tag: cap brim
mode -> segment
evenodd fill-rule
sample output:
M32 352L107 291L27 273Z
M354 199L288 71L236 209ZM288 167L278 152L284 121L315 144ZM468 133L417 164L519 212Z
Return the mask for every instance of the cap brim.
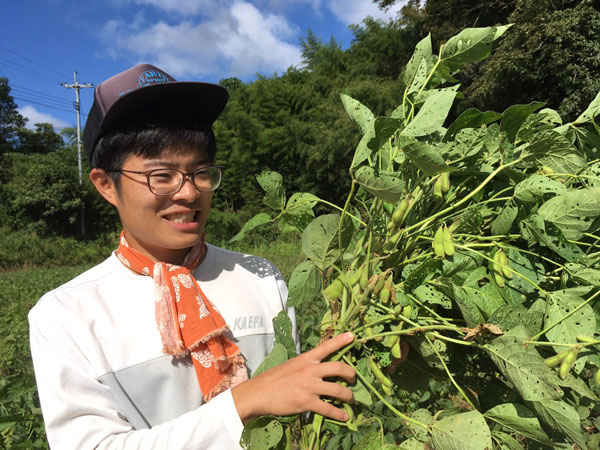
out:
M104 117L97 137L132 123L136 124L169 123L212 125L224 109L228 99L228 91L220 85L200 82L167 82L143 87L122 95L111 107Z

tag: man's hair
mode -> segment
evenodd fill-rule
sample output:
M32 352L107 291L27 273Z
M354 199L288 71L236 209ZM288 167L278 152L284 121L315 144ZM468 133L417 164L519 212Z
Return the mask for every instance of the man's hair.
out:
M197 125L193 126L179 126L168 124L158 124L141 127L134 126L112 131L99 139L95 149L92 163L94 167L105 170L115 182L116 186L120 188L120 173L115 171L120 170L127 159L131 156L140 156L146 158L156 158L166 150L172 150L175 154L190 148L202 151L206 156L208 161L213 162L216 154L216 142L214 134L210 126Z

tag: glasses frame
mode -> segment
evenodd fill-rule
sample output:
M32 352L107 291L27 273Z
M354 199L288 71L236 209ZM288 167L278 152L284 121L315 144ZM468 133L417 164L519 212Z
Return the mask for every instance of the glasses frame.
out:
M129 173L144 175L146 178L146 184L149 190L153 195L160 196L170 196L175 194L180 191L186 178L189 179L193 187L199 192L213 192L220 186L222 179L224 166L218 165L211 165L206 167L200 168L192 172L184 172L178 169L170 168L159 168L142 171L136 171L123 169L106 171L108 172ZM175 191L167 194L160 194L153 191L150 182L150 177L153 172L163 171L170 170L178 172L181 176L179 185ZM194 177L195 173L204 170L211 169L214 168L219 169L219 182L215 188L204 190L199 189L195 182Z

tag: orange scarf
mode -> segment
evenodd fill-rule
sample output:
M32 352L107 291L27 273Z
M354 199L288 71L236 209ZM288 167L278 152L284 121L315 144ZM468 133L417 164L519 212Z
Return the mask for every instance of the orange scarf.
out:
M187 255L182 266L161 262L154 262L151 258L140 253L129 246L122 231L119 247L115 253L122 263L133 271L141 275L153 276L155 287L155 313L157 325L163 344L163 352L180 358L190 353L203 396L207 402L215 396L247 379L247 373L243 357L235 343L225 335L230 331L224 320L206 297L192 274L205 252L204 235Z

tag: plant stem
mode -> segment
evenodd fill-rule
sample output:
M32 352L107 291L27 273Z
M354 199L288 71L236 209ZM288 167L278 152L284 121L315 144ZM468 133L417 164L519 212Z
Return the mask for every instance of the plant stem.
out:
M478 410L477 409L455 380L444 361L442 357L437 349L433 344L427 334L423 335L427 341L436 354L439 360L451 381L453 385L454 385L465 400L474 410Z
M503 265L496 263L497 264L522 278L531 284L542 294L546 296L548 292L544 290L537 284L533 281L527 277L514 270L508 266ZM477 254L487 260L493 263L493 259L484 254L477 251L468 246L457 244L455 244L455 247L467 250Z
M371 385L364 375L358 370L347 356L343 356L344 361L354 369L356 374L363 384L377 396L383 403L387 408L400 418L423 428L429 433L431 432L428 426L418 421L413 419L399 411L384 398L373 385Z
M521 157L509 163L501 165L490 174L481 184L462 199L453 205L448 207L441 211L405 229L405 232L413 229L423 225L436 219L457 208L469 200L476 195L499 173L506 168L518 163L522 161L525 157Z

